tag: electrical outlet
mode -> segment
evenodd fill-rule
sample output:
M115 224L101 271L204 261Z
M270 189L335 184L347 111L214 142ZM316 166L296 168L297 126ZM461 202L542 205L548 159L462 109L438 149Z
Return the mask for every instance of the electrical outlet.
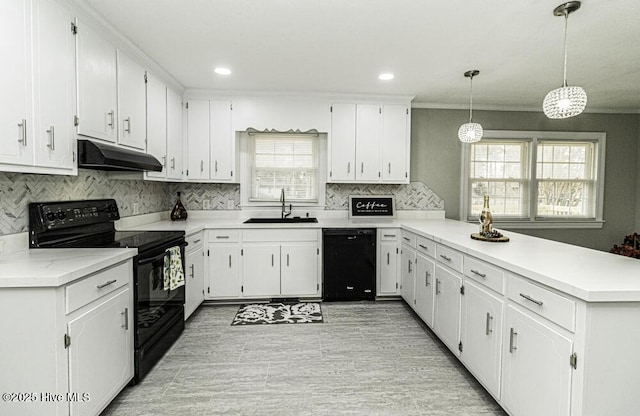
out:
M139 203L135 202L134 202L132 207L133 213L133 215L135 215L139 214Z
M235 208L235 201L232 199L228 199L227 202L227 210L234 210Z
M206 210L210 210L211 208L211 203L210 199L204 199L203 202L203 209Z

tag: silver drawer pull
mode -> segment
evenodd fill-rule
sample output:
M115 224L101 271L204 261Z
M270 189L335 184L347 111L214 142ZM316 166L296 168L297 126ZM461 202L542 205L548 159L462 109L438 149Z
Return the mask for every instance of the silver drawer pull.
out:
M198 240L194 240L193 243L194 244L196 244L200 242L202 240L200 239L196 239Z
M227 236L216 236L216 239L228 239L231 237Z
M417 245L421 248L425 250L428 250L428 247L421 244Z
M485 331L487 336L491 334L493 331L491 328L491 322L493 319L493 318L488 311L486 314L486 331Z
M102 284L96 285L97 289L101 289L114 283L117 282L117 279L113 279L115 280L110 280Z
M391 238L391 237L395 238L396 236L397 235L388 234L384 234L383 237L387 238L387 237Z
M543 305L543 301L540 301L535 299L528 295L521 293L520 292L520 296L531 302L532 302L540 306L542 306Z
M470 271L476 275L482 277L482 278L486 278L486 274L480 272L476 270L471 269Z
M510 328L510 335L509 352L512 353L518 348L515 345L515 337L518 335L517 332L515 332L514 328Z
M411 241L410 238L404 237L403 235L403 239L406 241Z
M440 257L443 259L447 261L451 261L451 258L441 254Z

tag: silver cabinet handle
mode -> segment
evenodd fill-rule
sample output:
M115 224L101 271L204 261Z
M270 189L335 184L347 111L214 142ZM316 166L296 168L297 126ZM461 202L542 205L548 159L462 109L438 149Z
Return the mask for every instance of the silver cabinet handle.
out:
M350 173L350 162L348 162L347 171L347 173Z
M225 236L216 236L216 239L229 239L229 236L227 235Z
M194 278L194 264L191 264L190 266L191 272L190 277L193 278Z
M388 166L388 172L390 175L391 171L391 163L389 163Z
M440 257L445 260L450 262L451 260L451 258L441 254Z
M390 263L390 254L391 253L387 252L387 265L391 264Z
M194 240L193 244L196 244L200 242L202 240L200 239L196 239L198 240Z
M428 251L428 247L421 244L419 244L419 247L423 249Z
M429 280L430 275L429 271L426 271L425 274L425 286L429 286L430 285Z
M287 267L289 267L289 254L287 254Z
M110 116L110 123L108 123L108 126L113 129L114 127L114 114L115 116L114 110L112 110L106 114Z
M486 274L480 272L476 270L471 269L470 271L476 275L483 278L486 278Z
M232 268L232 255L229 255L229 268Z
M361 162L361 174L363 174L364 164L364 162Z
M216 174L218 171L218 164L217 159L214 163L214 170Z
M128 117L124 120L124 123L126 123L127 127L123 129L126 133L131 134L131 122L130 117Z
M125 308L123 312L120 314L124 315L124 324L121 326L126 330L130 329L129 328L129 321L128 312L128 308Z
M163 168L166 168L166 155L163 155L162 158L162 164Z
M488 311L486 314L486 330L485 332L487 336L491 334L493 331L491 328L491 322L493 318Z
M541 306L543 305L543 301L540 301L535 299L528 295L521 293L520 292L520 296L527 300L536 304L539 306Z
M271 261L272 259L272 268L274 265L274 255L273 253L271 257L272 257Z
M411 241L410 238L406 237L403 236L403 239L408 242Z
M397 236L394 234L383 234L383 237L388 238L394 238Z
M97 285L96 287L97 289L101 289L110 285L118 281L116 280L118 279L112 279L114 280L110 280L102 284Z
M440 280L438 279L436 279L436 295L440 294Z
M411 260L408 260L408 273L412 273L412 267L410 266L412 266L411 262L412 264Z
M203 171L204 165L204 161L202 160L201 159L200 170L202 173Z
M515 332L514 328L510 328L510 335L509 352L512 353L518 348L515 345L515 337L517 336L517 332Z
M172 157L171 160L171 168L174 169L175 169L175 157Z
M52 150L55 150L55 130L53 125L51 125L49 130L45 131L50 134L50 143L46 145Z
M25 148L27 145L27 123L26 119L22 119L22 122L18 124L18 127L21 127L22 133L22 138L17 141L21 143Z

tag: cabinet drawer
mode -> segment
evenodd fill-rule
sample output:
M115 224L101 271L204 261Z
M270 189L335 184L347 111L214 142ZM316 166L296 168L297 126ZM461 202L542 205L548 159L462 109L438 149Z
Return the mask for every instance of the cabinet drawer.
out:
M239 230L223 229L218 230L208 230L208 242L239 242Z
M436 248L436 253L437 255L436 260L441 264L445 265L458 272L463 274L463 255L460 253L452 249L442 245L438 244Z
M435 258L436 252L436 244L434 241L427 239L423 237L417 237L416 243L417 247L417 251L430 257Z
M318 242L318 229L263 229L261 230L243 230L243 242L276 242L299 241L307 241Z
M416 244L417 236L414 234L403 230L401 233L401 238L402 244L404 244L413 248L415 248Z
M66 313L68 314L117 289L127 284L133 272L132 264L130 261L118 265L106 270L102 271L69 285L65 288L66 302Z
M202 232L198 232L185 237L185 239L187 243L188 244L186 248L187 252L190 252L197 249L201 246L203 245L203 234Z
M572 332L575 330L575 317L576 305L574 301L556 293L518 277L509 274L507 284L507 293L509 298L513 301L563 327Z
M504 294L504 272L501 270L483 261L468 256L464 258L464 275L488 287L501 294Z
M382 241L397 241L398 239L399 234L399 230L395 229L379 229L379 240Z

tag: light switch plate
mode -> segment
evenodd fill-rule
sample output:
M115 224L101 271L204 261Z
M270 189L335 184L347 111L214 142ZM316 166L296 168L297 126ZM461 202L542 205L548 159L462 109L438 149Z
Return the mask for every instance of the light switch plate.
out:
M235 201L232 199L228 199L227 202L227 210L234 210L235 208Z

